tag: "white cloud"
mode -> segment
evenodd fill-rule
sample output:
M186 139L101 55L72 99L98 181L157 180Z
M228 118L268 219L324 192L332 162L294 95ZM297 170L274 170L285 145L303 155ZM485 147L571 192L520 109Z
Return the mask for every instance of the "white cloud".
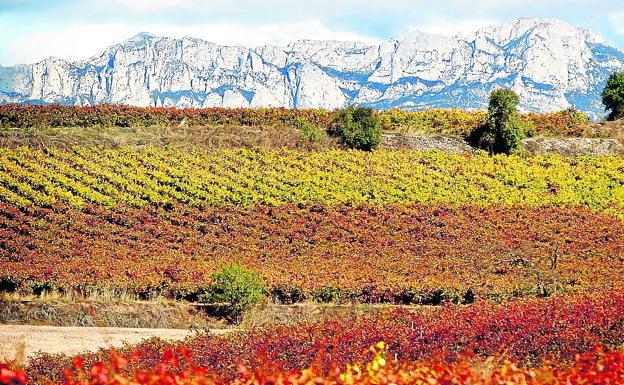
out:
M158 11L173 8L189 8L201 6L204 2L200 0L94 0L94 5L98 6L115 7L122 7L135 12Z
M23 63L33 63L50 56L74 60L89 58L109 46L120 42L140 32L150 32L157 35L180 38L186 36L201 38L218 44L229 45L240 45L251 47L267 44L284 45L298 39L326 39L362 41L368 43L378 43L377 39L344 30L332 29L317 21L305 21L296 23L252 26L224 23L215 23L183 26L170 24L136 24L132 25L119 23L75 24L51 30L32 32L26 35L17 36L9 41L3 52L4 65Z
M88 58L105 48L143 31L172 37L193 36L222 44L254 46L271 43L281 45L302 38L318 39L357 40L373 43L382 38L400 38L413 29L444 35L453 35L474 31L482 27L511 19L517 16L560 17L598 33L611 40L624 41L624 6L609 5L614 0L474 0L470 2L463 0L368 0L364 2L355 0L112 0L66 0L47 6L40 0L0 0L0 26L4 27L0 35L0 64L30 63L52 56L74 59Z

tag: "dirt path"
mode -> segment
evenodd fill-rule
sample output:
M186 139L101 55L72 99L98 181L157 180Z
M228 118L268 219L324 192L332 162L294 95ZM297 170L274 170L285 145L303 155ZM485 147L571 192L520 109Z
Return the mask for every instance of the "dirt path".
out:
M29 357L38 351L54 353L76 354L88 350L93 351L103 347L117 347L122 346L123 342L136 343L146 338L155 337L172 340L178 340L193 334L193 331L176 329L150 329L116 328L76 327L60 327L17 325L0 325L0 362L4 359L14 360L20 349L24 351L25 356ZM215 334L228 332L223 330L214 330Z

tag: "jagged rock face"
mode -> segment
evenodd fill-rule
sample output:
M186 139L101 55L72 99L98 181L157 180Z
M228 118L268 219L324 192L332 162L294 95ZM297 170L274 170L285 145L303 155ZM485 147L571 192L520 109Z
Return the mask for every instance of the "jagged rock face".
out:
M251 48L224 46L193 38L173 39L143 33L110 48L88 60L75 63L52 57L36 64L0 68L0 103L57 103L81 105L116 103L145 106L212 107L253 107L268 106L337 108L352 104L384 108L419 109L433 107L481 108L486 106L488 93L495 87L508 86L520 94L523 110L542 112L560 110L573 105L595 117L604 114L599 95L609 73L624 68L624 53L601 42L590 33L558 20L522 19L482 29L474 33L450 37L414 32L399 40L386 41L377 46L354 42L322 41L298 41L285 47L269 46Z

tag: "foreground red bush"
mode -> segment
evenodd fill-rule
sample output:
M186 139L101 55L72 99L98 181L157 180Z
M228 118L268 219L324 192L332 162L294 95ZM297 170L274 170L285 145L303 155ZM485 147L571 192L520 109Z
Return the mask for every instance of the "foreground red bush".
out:
M331 385L431 384L466 385L611 385L624 383L624 354L620 352L605 351L599 347L586 354L577 355L575 362L570 366L555 365L551 364L533 369L522 368L510 362L505 362L502 366L490 368L486 365L461 363L453 365L437 364L416 364L408 362L391 362L386 356L384 343L379 343L368 352L373 355L365 365L334 366L329 374L324 374L315 369L277 373L269 376L261 369L251 371L241 368L233 380L219 380L206 368L187 364L180 369L177 355L168 350L155 366L147 370L130 370L131 357L113 355L106 361L96 363L85 369L83 360L75 359L66 380L49 385L275 385L300 385L304 384ZM0 385L26 385L28 382L23 372L0 366ZM187 352L182 352L186 359L190 358Z
M180 362L208 369L222 380L232 380L236 377L238 365L244 365L252 370L263 369L268 375L311 368L327 375L337 366L342 366L350 362L361 362L368 359L367 348L379 341L386 341L388 358L394 362L442 362L448 364L488 360L492 364L501 364L506 358L519 364L539 365L550 360L559 363L574 362L574 352L590 352L595 345L618 347L624 345L624 292L606 292L601 295L589 295L526 300L500 305L481 303L469 306L447 306L439 308L425 308L411 312L406 310L384 311L364 316L344 316L312 323L252 330L228 335L199 334L180 342L170 343L155 339L141 343L123 352L130 355L137 350L141 354L131 365L133 370L148 370L158 364L164 352L181 349L189 354L188 358L183 355L176 356ZM66 368L71 365L71 357L40 355L29 362L29 375L34 378L63 382ZM83 358L88 365L107 359L111 352L104 350L97 353L84 355Z
M0 363L0 385L22 385L27 384L28 380L26 374L21 370L12 368L10 365Z

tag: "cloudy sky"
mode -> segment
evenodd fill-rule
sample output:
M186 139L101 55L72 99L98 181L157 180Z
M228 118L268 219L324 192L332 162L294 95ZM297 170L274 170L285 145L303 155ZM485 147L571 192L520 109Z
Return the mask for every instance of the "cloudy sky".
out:
M577 26L587 28L617 47L624 49L624 1L618 0L395 0L135 0L0 0L0 65L35 62L49 56L77 59L90 57L105 48L143 31L172 37L193 36L223 44L239 44L249 46L268 44L285 44L298 38L352 40L374 42L401 36L414 29L450 35L521 17L546 17L563 19Z

